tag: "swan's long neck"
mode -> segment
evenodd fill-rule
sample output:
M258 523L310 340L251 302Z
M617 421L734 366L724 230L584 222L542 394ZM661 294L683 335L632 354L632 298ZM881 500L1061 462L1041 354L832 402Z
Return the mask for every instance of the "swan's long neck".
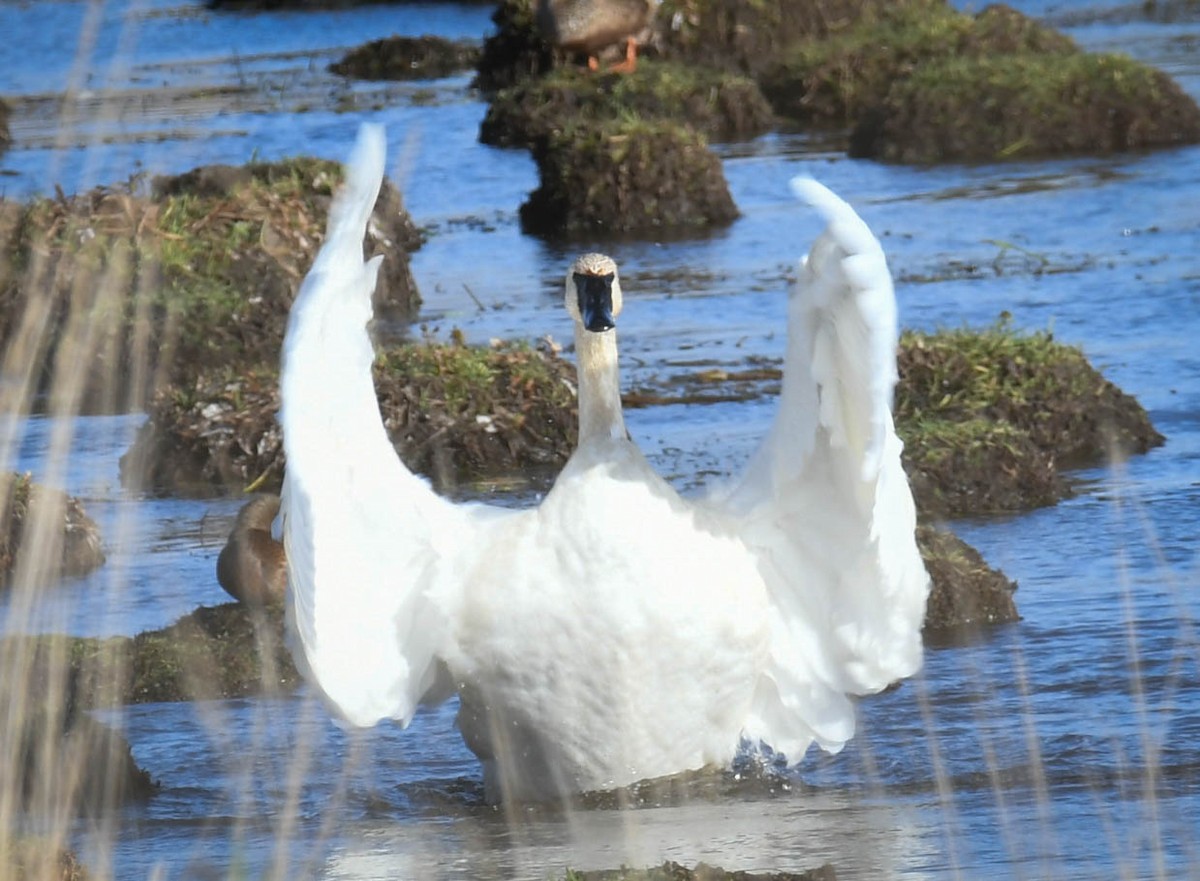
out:
M621 407L616 329L599 333L587 331L577 321L575 337L579 376L579 444L601 438L625 439L627 435Z

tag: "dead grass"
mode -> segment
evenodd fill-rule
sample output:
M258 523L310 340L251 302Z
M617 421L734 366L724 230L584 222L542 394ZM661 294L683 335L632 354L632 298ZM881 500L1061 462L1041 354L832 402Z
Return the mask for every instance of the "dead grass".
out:
M30 359L35 391L50 388L55 360L74 321L88 323L97 358L85 378L81 410L110 412L142 408L146 395L166 382L180 380L213 365L247 366L276 361L290 304L324 234L325 215L341 170L338 164L311 158L252 164L243 167L213 166L155 182L154 193L146 196L144 181L23 203L0 201L0 346L17 347L28 316L38 316ZM367 243L368 251L388 250L375 298L382 312L407 318L419 302L407 263L407 251L420 242L395 190L386 184ZM99 277L107 280L103 298L93 282Z
M480 479L562 467L575 441L574 368L549 350L520 344L481 348L455 344L414 343L386 349L376 358L375 381L385 425L402 459L411 469L430 476L443 491ZM188 385L160 394L151 405L151 417L121 464L125 483L197 495L233 487L279 491L284 467L282 439L276 419L279 403L277 368L264 368L248 371L210 371Z

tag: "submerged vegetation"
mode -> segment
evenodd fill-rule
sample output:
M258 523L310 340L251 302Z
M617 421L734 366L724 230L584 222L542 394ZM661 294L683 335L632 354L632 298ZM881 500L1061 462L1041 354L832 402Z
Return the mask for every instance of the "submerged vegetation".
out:
M357 47L329 66L331 71L343 76L367 80L416 80L440 78L475 68L481 53L477 43L466 41L455 41L433 36L410 37L392 36Z

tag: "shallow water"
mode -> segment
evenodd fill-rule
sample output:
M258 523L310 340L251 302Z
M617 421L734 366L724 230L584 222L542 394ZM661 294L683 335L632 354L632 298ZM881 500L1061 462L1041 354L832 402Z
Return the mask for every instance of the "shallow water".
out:
M861 733L838 757L811 753L779 792L723 784L663 805L628 810L524 811L515 817L481 806L480 773L453 728L453 705L420 714L407 732L388 726L348 738L309 698L137 706L105 718L124 722L138 762L163 784L161 795L121 816L115 836L80 824L79 847L92 866L118 877L547 878L564 869L703 860L739 870L803 869L831 861L842 878L1200 877L1200 688L1198 527L1200 523L1200 230L1200 148L1093 159L914 169L855 162L804 136L772 135L719 149L742 218L726 231L692 240L606 244L621 265L629 305L621 320L626 383L677 371L685 360L737 364L749 356L782 354L785 279L819 225L790 199L786 182L798 172L814 175L851 201L881 238L897 278L902 324L914 327L988 323L1007 311L1015 324L1079 344L1110 379L1143 401L1168 444L1143 457L1083 472L1077 498L1024 516L952 524L964 538L1019 582L1022 619L971 644L930 648L921 676L861 705ZM426 84L347 85L323 71L339 49L394 32L480 38L489 28L487 7L418 3L332 13L216 14L172 0L94 4L64 1L0 5L0 94L15 96L14 148L0 158L0 190L9 195L76 189L150 172L306 152L341 159L361 119L384 122L409 211L432 235L413 261L429 333L461 328L469 340L569 334L558 300L564 263L580 246L552 246L519 234L515 210L537 179L527 153L485 148L475 140L484 108L464 76ZM212 571L238 500L141 499L120 489L116 463L141 417L79 417L67 463L45 457L56 423L47 416L25 421L11 463L79 493L105 530L110 562L95 574L47 589L31 618L16 619L0 601L3 629L100 635L136 633L223 598ZM770 420L772 400L651 408L629 412L630 429L663 472L685 487L740 465ZM1197 24L1097 23L1070 31L1088 47L1122 48L1169 69L1194 96L1200 94Z

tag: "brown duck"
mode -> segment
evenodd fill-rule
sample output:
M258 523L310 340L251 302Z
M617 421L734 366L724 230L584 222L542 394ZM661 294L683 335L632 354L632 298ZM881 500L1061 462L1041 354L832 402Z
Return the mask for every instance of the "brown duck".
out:
M279 510L280 500L274 496L260 496L253 499L239 511L234 526L217 562L217 578L220 585L233 597L246 605L261 606L282 601L287 583L287 568L283 545L271 536L271 525Z
M636 66L637 39L650 23L655 0L539 0L536 13L537 24L549 42L566 51L583 53L587 55L589 69L598 69L597 54L606 48L625 42L625 58L610 69L620 72L632 72Z

